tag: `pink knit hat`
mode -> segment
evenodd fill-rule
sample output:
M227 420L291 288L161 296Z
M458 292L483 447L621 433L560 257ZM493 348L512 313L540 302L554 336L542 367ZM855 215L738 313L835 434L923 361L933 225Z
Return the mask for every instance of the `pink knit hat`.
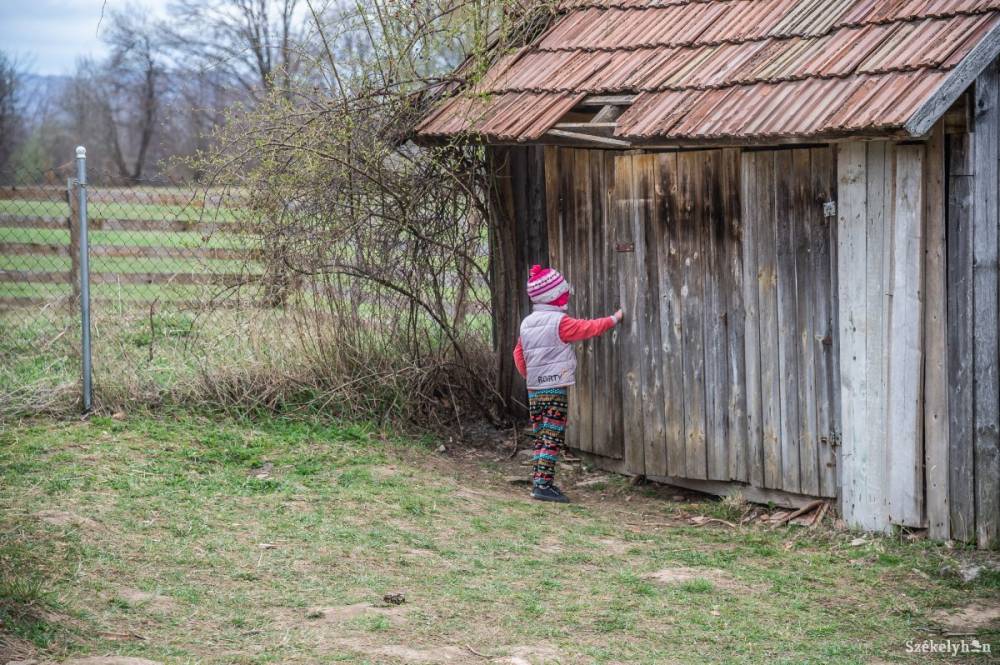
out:
M537 264L530 269L529 279L527 283L527 290L530 300L536 304L552 304L570 291L570 285L558 271L550 268L543 268Z

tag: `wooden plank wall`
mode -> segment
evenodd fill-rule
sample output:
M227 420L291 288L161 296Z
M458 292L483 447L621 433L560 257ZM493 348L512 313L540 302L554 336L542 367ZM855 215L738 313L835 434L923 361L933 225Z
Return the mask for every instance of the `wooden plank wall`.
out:
M973 445L975 468L976 543L984 548L1000 545L1000 384L998 380L998 275L998 223L998 160L1000 156L1000 65L995 60L976 81L975 92L973 148L975 164L972 259L972 282L974 307L973 332L973 396L975 407L973 418Z
M546 213L549 203L546 198L546 173L543 148L536 146L490 148L488 155L494 186L490 194L490 255L491 301L494 318L494 345L498 362L497 391L506 401L510 412L519 418L527 415L525 384L514 366L512 352L518 338L520 321L530 310L525 285L529 268L535 263L545 262L549 252Z
M823 204L834 199L834 158L830 148L744 151L741 162L743 201L744 238L742 245L744 288L742 296L746 314L745 353L749 476L756 486L830 498L837 495L836 453L839 405L835 363L836 353L833 246L836 241L836 227L823 211Z
M835 227L823 213L823 204L834 198L834 158L830 148L741 153L737 150L621 153L550 147L545 152L549 262L563 270L576 289L572 310L578 316L604 316L620 304L629 315L615 335L578 345L579 372L572 398L569 445L622 462L620 470L649 476L710 481L740 481L759 487L817 496L835 497L838 396L834 327Z
M849 524L871 530L887 530L894 524L916 527L925 526L924 488L923 409L925 217L925 144L904 145L888 142L844 143L838 152L839 216L838 266L841 352L840 369L843 411L842 510Z
M925 255L924 351L925 355L924 380L924 411L923 415L924 445L925 501L930 539L945 540L951 537L949 486L949 411L948 388L946 212L947 191L945 162L946 156L945 130L943 122L939 122L934 128L928 144L925 165L925 200L926 204L925 237L926 248Z
M947 356L945 360L948 379L947 411L948 425L947 522L953 539L977 543L982 548L1000 547L1000 395L997 370L1000 353L998 337L998 225L998 162L1000 158L1000 70L995 62L976 80L973 95L973 125L968 130L949 133L946 138L947 165L946 276Z
M616 171L616 153L592 150L546 147L544 151L548 248L547 263L563 272L575 290L569 311L576 317L589 318L611 314L617 309L623 296L619 289L619 265L614 249L617 233L630 231L631 226L620 228L611 193L618 179L631 180L632 170ZM637 385L639 366L627 365L635 357L625 351L629 340L617 329L604 336L575 345L578 362L577 384L571 392L567 445L614 460L626 459L627 463L642 468L642 439L635 431L642 421L629 417L631 405L640 403L641 395ZM625 290L631 287L633 271L628 269Z
M577 349L581 366L572 409L579 424L568 431L570 446L622 461L628 473L716 480L748 480L743 359L742 265L737 151L631 154L552 147L546 150L546 164L557 169L558 176L547 178L550 262L564 270L576 288L573 310L579 317L610 314L620 304L629 314L626 321L613 335L582 344Z

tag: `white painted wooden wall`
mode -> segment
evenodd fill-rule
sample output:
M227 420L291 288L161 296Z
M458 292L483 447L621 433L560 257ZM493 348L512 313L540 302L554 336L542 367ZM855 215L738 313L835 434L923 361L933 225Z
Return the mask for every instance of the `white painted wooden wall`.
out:
M841 468L842 472L841 509L849 525L868 530L885 531L895 524L917 527L925 525L923 494L923 397L922 392L924 267L924 163L926 148L923 144L900 145L885 141L844 143L838 148L838 290L842 416Z

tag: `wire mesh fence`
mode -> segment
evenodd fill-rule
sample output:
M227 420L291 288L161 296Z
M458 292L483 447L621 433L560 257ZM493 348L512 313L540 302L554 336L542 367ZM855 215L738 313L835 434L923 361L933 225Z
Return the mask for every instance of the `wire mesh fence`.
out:
M81 238L88 239L90 324L95 408L110 414L135 407L171 404L247 411L300 409L383 417L389 413L417 420L440 420L435 404L450 418L457 417L456 385L481 409L491 398L487 349L491 331L484 234L474 215L426 206L433 226L400 223L394 210L379 209L361 221L337 219L335 206L314 208L265 188L207 187L162 176L141 180L88 170L85 190L78 186L71 161L65 168L36 173L0 174L0 419L80 410L82 403L81 356ZM86 193L89 231L82 237L78 193Z
M46 410L66 401L73 386L66 379L78 371L80 342L79 303L72 295L77 288L70 280L71 267L79 262L71 257L70 198L72 192L71 165L62 168L33 173L23 172L0 174L0 407L6 408L33 400L39 410Z
M251 336L249 318L280 310L280 302L263 303L259 287L262 268L255 259L255 241L243 234L238 222L247 198L239 191L223 188L207 189L162 178L124 182L113 174L88 173L89 275L95 381L106 407L138 400L155 400L166 390L175 390L202 371L206 362L230 363L235 352L253 353L245 343ZM0 173L0 415L63 411L80 403L80 223L72 164L62 168L36 173Z

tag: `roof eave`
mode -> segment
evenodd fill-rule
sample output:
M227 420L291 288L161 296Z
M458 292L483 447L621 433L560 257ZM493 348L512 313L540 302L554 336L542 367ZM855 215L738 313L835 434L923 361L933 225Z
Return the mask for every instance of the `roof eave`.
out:
M941 118L960 96L975 80L1000 54L1000 23L998 23L949 74L934 93L923 103L905 124L906 133L912 137L923 137L927 135L935 123Z

